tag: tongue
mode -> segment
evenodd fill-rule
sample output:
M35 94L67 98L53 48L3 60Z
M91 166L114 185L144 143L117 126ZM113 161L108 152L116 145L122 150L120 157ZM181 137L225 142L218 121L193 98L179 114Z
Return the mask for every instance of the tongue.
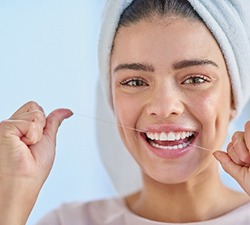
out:
M166 141L154 140L153 142L159 145L164 146L174 146L188 142L189 138L185 138L185 139L173 141Z
M184 142L176 141L164 141L154 140L153 142L159 145L164 146L175 146L183 143Z

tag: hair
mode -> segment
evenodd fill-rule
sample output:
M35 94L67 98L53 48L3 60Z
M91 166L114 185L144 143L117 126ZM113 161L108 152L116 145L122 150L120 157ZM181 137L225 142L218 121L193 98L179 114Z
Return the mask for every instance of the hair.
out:
M202 19L187 0L134 0L123 12L120 18L119 25L118 23L118 28L122 26L128 26L137 22L144 19L149 19L155 16L179 16L185 18L202 22L203 21Z

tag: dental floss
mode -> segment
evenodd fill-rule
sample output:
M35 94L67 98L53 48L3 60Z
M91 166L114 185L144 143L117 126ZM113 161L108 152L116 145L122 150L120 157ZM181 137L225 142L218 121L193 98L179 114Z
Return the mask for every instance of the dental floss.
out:
M108 121L94 117L82 114L76 113L73 114L80 117L82 117L91 119L101 122L106 123L112 125L117 126L117 125L124 128L138 131L139 132L145 132L145 131L138 129L130 127L120 124L115 123L110 121Z
M138 129L130 127L120 124L118 124L114 122L108 121L101 119L91 116L90 116L83 114L78 113L74 113L74 115L84 118L92 119L100 122L106 123L112 125L117 126L117 125L126 129L134 130L140 132L145 132L145 131ZM192 144L188 144L194 147L199 148L199 149L211 152L214 152L215 150L210 149L199 146ZM229 151L234 148L235 145L241 141L243 141L242 137L241 139L238 139L231 147L228 151Z

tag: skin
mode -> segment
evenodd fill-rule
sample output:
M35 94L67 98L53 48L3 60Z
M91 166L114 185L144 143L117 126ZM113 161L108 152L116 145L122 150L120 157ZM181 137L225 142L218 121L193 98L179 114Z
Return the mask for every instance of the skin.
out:
M249 198L244 194L238 193L229 189L222 184L219 177L218 164L212 154L216 149L220 149L226 136L229 122L236 115L231 94L230 83L225 61L218 45L206 26L199 22L192 21L182 18L162 18L158 17L147 20L143 20L129 26L119 28L115 38L111 60L111 72L113 104L118 123L138 130L125 129L119 125L119 131L123 141L127 148L141 168L144 185L142 191L126 198L127 206L136 214L149 219L165 222L190 222L208 220L222 215L247 202ZM197 136L195 142L195 146L201 146L212 151L206 151L195 147L187 154L176 159L166 159L153 155L139 130L166 129L170 130L177 126L181 130L189 129L196 132ZM235 148L230 148L229 155L219 152L214 153L217 159L229 164L233 162L242 166L249 166L244 162L249 159L249 144L244 145L241 141ZM237 156L240 151L246 157L240 162ZM233 141L237 140L237 136L244 135L244 132L234 136ZM248 183L245 178L244 186ZM247 129L249 137L249 124Z
M0 224L17 225L23 225L25 224L38 196L39 192L47 177L53 165L55 155L56 135L59 127L63 120L71 116L72 112L67 109L58 109L53 111L46 117L41 106L34 102L28 102L20 108L7 120L0 122L0 194L1 198L0 203L0 209L1 213L0 220Z
M209 32L203 25L181 19L172 20L161 20L157 17L157 22L142 21L129 27L120 29L116 37L111 62L112 86L114 108L118 122L136 128L144 129L153 125L165 124L179 124L191 127L198 133L197 144L210 149L220 148L226 133L228 124L234 113L230 90L230 85L224 61L218 47ZM232 191L222 185L219 179L217 164L211 152L196 148L184 157L173 160L164 160L150 155L137 132L120 129L119 131L124 142L142 169L144 184L142 191L126 198L129 209L140 216L158 221L171 221L175 222L200 221L216 217L225 213L249 201L246 195ZM46 116L41 106L35 102L28 102L17 110L10 118L0 123L0 224L17 225L24 225L35 203L41 188L49 174L54 161L57 131L64 119L73 115L69 109L56 109ZM250 173L249 169L250 161L249 153L250 145L250 122L246 122L244 131L235 133L228 146L227 153L218 151L213 154L227 172L235 178L246 192L250 196ZM191 59L208 58L216 62L217 67L212 65L194 66L186 68L173 69L173 64L181 60ZM144 71L119 70L114 71L119 64L133 62L147 63L154 67L154 72ZM148 86L136 89L122 85L120 81L128 77L141 76L147 82ZM183 76L201 74L213 78L209 81L196 86L190 83L191 79L184 79L190 82L183 82ZM171 173L165 172L171 169Z

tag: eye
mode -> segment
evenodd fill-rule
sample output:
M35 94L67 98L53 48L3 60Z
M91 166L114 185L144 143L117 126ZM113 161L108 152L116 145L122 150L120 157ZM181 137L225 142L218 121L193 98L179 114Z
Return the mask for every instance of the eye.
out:
M186 79L185 80L183 83L184 84L190 84L197 85L208 82L212 81L207 77L202 75L193 75L191 76L190 76Z
M124 86L136 87L143 86L147 86L149 85L145 82L146 81L140 78L129 78L131 79L127 79L120 82L121 85Z

